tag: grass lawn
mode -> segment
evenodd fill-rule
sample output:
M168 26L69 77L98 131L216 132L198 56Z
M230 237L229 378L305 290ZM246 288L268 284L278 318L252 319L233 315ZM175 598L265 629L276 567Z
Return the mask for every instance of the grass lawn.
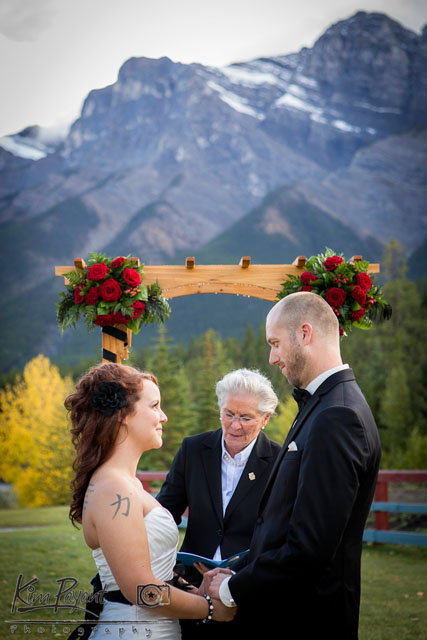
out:
M60 620L77 620L83 617L82 613L73 612L69 609L56 611L44 609L27 613L10 612L18 578L21 573L24 584L36 577L35 594L45 595L49 592L53 603L61 584L55 581L67 578L74 578L79 582L74 587L74 596L80 591L91 591L90 581L96 570L90 551L85 545L81 530L77 530L68 522L68 507L49 507L51 508L0 510L0 527L39 527L34 529L23 529L16 531L0 531L0 640L12 638L66 638L76 625L61 623ZM425 640L427 627L427 548L385 545L381 546L365 545L362 560L362 594L359 639L364 640ZM51 623L28 624L29 620L51 620ZM70 580L63 587L72 586ZM23 594L28 600L28 589ZM23 602L17 602L17 606L24 606ZM14 623L17 628L12 635ZM14 620L12 625L6 621Z

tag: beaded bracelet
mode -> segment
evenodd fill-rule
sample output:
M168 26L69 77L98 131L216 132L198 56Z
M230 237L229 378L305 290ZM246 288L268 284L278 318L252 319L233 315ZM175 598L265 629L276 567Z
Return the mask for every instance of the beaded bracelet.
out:
M212 620L214 610L214 606L211 598L208 594L204 594L203 597L207 600L209 607L208 616L207 614L206 618L202 619L202 623L206 623Z

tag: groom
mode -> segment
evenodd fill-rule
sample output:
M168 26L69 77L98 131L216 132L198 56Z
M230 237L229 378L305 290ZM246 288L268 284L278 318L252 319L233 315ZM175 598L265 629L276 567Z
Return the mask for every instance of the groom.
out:
M261 501L256 525L245 565L231 578L215 569L206 577L212 597L219 598L228 606L238 606L237 617L247 624L247 638L258 638L274 627L288 640L310 640L323 633L330 640L357 640L360 593L360 567L363 531L375 489L381 453L379 437L373 416L350 368L341 361L338 322L332 309L319 295L301 291L286 297L276 304L267 316L266 333L270 348L270 364L278 366L291 384L297 387L300 410L274 466Z

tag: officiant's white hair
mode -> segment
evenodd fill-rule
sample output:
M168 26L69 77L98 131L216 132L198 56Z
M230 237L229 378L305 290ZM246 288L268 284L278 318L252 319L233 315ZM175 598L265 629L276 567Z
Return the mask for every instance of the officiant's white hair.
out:
M244 392L257 398L259 403L258 408L261 413L274 413L279 401L276 395L269 379L257 370L253 370L245 368L241 368L227 373L216 385L216 392L220 411L225 404L227 396Z

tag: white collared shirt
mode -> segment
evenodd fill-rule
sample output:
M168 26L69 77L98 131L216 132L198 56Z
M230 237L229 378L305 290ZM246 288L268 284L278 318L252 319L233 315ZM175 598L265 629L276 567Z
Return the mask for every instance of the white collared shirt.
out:
M256 438L240 452L233 457L229 454L225 446L224 438L222 435L221 479L222 477L222 507L224 516L227 507L232 497L243 472L244 468L256 442ZM219 545L214 555L213 560L222 560L220 547Z
M348 364L343 364L328 370L322 373L313 380L306 386L306 389L312 396L315 392L326 379L337 372L350 368Z

